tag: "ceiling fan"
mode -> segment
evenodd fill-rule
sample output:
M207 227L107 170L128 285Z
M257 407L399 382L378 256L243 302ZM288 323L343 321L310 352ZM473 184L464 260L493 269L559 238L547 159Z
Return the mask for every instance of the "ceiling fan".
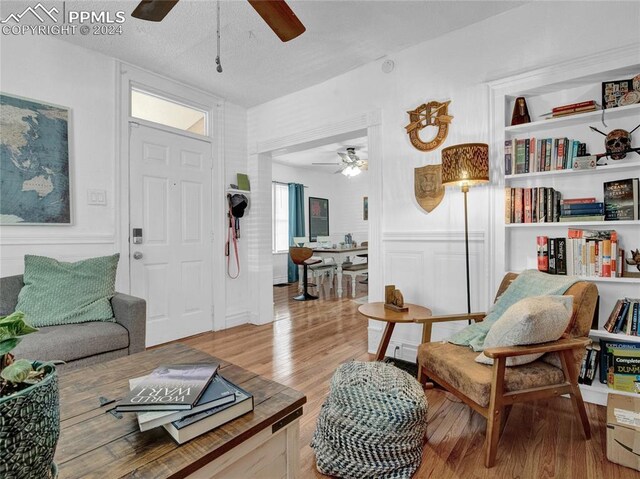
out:
M339 165L342 167L334 173L341 173L348 177L356 176L364 170L368 170L368 162L366 159L362 159L357 156L353 147L348 147L345 152L337 152L341 159L341 162L325 163L311 163L314 165Z
M284 0L247 0L251 5L280 39L281 41L286 42L291 40L302 34L306 29L305 27ZM177 4L179 0L142 0L132 13L133 17L149 21L160 22L172 9Z

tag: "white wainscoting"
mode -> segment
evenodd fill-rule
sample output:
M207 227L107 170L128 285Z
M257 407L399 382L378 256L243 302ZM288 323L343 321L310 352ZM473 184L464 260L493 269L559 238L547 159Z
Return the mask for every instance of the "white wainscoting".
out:
M466 312L466 285L464 232L435 231L433 232L390 232L383 234L383 250L384 284L393 284L403 293L405 302L427 306L436 315ZM471 293L471 311L485 311L486 305L488 278L488 260L486 256L486 234L482 231L471 231L469 235L469 246ZM415 361L417 348L421 341L422 329L420 325L401 324L396 326L387 352L387 356L394 356L409 361ZM467 322L452 322L433 326L432 341L444 340L454 332L464 327ZM385 325L383 322L370 320L368 328L368 349L370 353L375 353Z
M110 255L115 253L117 248L114 236L106 234L102 235L78 235L62 237L49 236L3 237L1 241L0 276L5 277L24 273L24 254L47 256L62 261L73 262L93 257ZM118 288L120 279L118 275L115 289L122 291Z

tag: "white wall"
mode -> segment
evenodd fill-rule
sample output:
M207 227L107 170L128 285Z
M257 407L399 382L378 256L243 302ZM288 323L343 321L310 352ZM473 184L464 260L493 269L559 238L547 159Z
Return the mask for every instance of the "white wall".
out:
M26 35L22 36L3 36L0 46L1 67L0 74L0 90L7 93L70 107L69 139L73 218L73 226L1 226L0 231L0 275L20 274L23 270L23 257L25 253L45 255L68 261L118 252L119 207L116 196L116 175L118 159L116 105L118 101L116 83L116 60L97 53L51 37ZM224 103L223 135L226 183L235 182L235 173L247 171L246 109L230 103ZM248 309L246 297L247 273L243 272L238 280L227 279L223 286L226 290L226 327L239 321L246 322ZM107 206L87 206L87 189L101 189L107 192ZM246 245L240 241L241 263L245 269L247 262ZM226 231L215 231L221 237ZM217 255L223 256L223 251L216 251Z
M640 41L638 23L640 3L623 3L624 15L611 15L613 2L531 2L518 8L390 56L397 67L388 75L381 71L381 61L372 63L315 86L252 108L248 111L250 144L310 130L321 125L332 124L375 110L382 110L383 149L382 236L384 283L394 282L408 293L404 295L408 301L428 305L435 314L465 311L462 197L459 191L448 189L444 200L436 210L428 215L417 206L413 191L413 168L440 162L440 149L427 153L419 152L410 145L404 127L408 122L406 111L430 100L452 100L448 113L454 117L445 146L466 142L489 142L489 107L487 81ZM487 258L490 229L489 199L490 187L477 187L470 191L470 212L472 287L472 309L486 309L496 286L487 284L491 259ZM403 346L402 355L409 359L415 359L415 347L420 341L418 328L403 325L395 330L394 339ZM382 325L372 321L370 328L370 352L376 349ZM580 27L567 29L567 19Z
M368 222L363 220L362 215L363 196L368 196L368 175L366 171L355 177L351 178L331 173L325 173L305 168L291 166L280 163L272 162L272 180L287 183L299 183L305 185L305 229L307 237L309 220L308 201L309 197L317 197L329 199L329 228L331 240L335 243L343 241L346 234L351 233L354 241L359 243L368 239ZM287 253L274 254L273 267L273 275L274 283L287 282Z
M0 267L2 276L21 273L23 269L23 255L27 253L48 255L67 260L74 260L96 255L110 254L116 251L116 227L115 168L116 148L115 131L116 93L115 60L48 37L19 36L3 36L0 46L2 65L0 72L0 89L4 92L70 108L69 143L71 186L72 226L2 226ZM87 206L87 189L98 189L107 191L107 206Z
M246 109L230 103L225 103L224 145L226 188L231 184L237 184L237 173L247 174L247 158ZM240 273L237 279L226 278L226 328L249 322L249 311L247 298L248 284L248 253L246 232L247 216L252 214L250 207L245 212L245 216L240 219L240 238L238 242L240 265ZM236 272L234 261L232 256L232 271ZM251 205L251 194L247 193L249 200Z

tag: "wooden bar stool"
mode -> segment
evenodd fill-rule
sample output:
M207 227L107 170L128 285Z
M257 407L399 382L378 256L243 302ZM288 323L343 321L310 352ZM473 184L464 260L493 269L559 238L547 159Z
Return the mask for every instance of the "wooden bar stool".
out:
M293 263L299 266L303 266L303 293L293 298L294 300L301 301L314 300L319 298L308 293L308 266L320 263L323 261L319 259L311 259L313 252L312 248L300 247L290 247L289 253Z

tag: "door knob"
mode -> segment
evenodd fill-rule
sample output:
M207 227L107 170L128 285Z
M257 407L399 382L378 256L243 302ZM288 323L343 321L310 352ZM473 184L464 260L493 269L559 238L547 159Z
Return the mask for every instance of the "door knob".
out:
M139 260L143 258L143 253L138 251L137 251L133 253L133 257L135 260Z

